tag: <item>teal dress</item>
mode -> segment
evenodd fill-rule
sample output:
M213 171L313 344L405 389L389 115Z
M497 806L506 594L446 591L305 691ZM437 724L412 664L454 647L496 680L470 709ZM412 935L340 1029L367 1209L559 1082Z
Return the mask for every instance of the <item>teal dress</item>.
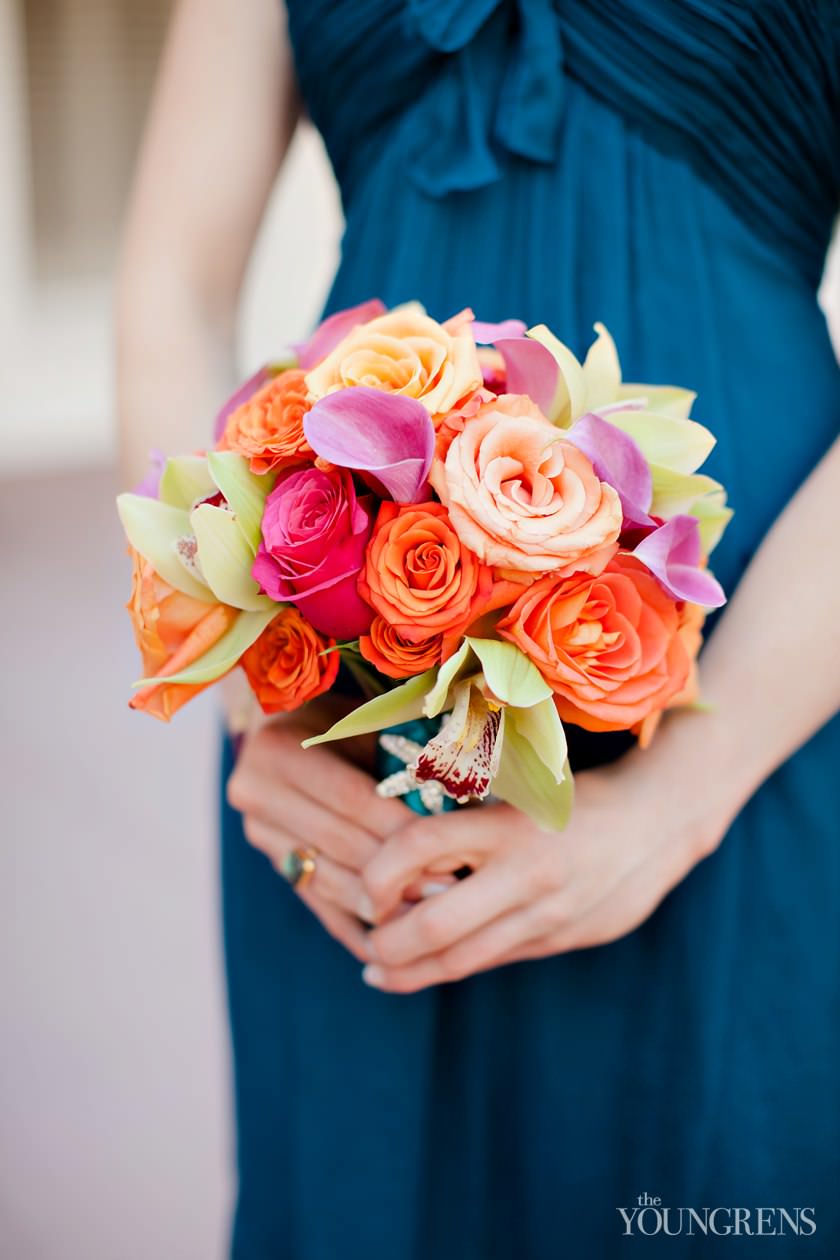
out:
M640 928L611 945L507 967L405 998L366 989L358 967L244 838L239 817L224 806L223 863L226 943L235 1070L240 1186L232 1243L235 1260L602 1260L632 1249L620 1212L648 1194L670 1207L668 1257L764 1254L765 1245L722 1214L708 1237L675 1209L750 1208L809 1210L798 1238L775 1212L774 1255L840 1256L840 725L833 721L760 788L713 857L699 865ZM719 436L708 470L727 484L737 515L715 557L716 573L731 593L768 528L839 432L840 377L815 295L840 194L840 7L817 0L341 0L288 0L289 25L302 95L336 170L347 221L329 311L378 295L389 305L416 298L441 319L470 304L482 320L545 321L580 353L601 319L616 337L628 379L677 382L699 392L695 414ZM614 755L612 743L594 736L576 751L581 765ZM652 1235L662 1218L651 1210L639 1222Z

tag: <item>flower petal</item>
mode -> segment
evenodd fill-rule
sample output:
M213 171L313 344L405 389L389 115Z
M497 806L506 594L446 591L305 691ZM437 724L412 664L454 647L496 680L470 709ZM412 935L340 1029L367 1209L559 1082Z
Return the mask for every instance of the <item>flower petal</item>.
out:
M224 432L228 417L241 405L245 402L275 374L269 366L265 365L260 368L240 386L225 403L217 415L214 424L213 433L214 441L218 442Z
M433 457L435 438L433 425L426 408L415 399L365 386L353 386L330 393L315 403L304 419L304 432L309 444L318 455L338 466L372 474L391 498L398 502L410 503L422 500Z
M715 445L715 438L708 429L696 422L650 411L637 406L629 408L624 402L619 409L609 408L599 410L599 414L609 419L609 423L627 433L634 439L649 463L687 474L695 472L705 460Z
M568 438L589 457L598 477L615 488L621 500L625 526L650 526L654 523L648 514L652 497L652 479L648 462L635 440L621 429L595 413L588 413L579 419L569 431Z
M165 453L158 448L152 448L149 453L149 469L141 481L133 490L134 494L144 497L155 498L159 497L161 479L167 460Z
M619 400L635 400L643 397L647 409L654 412L684 419L689 417L696 396L695 392L679 387L650 385L641 383L624 383L619 387L618 396Z
M244 652L252 645L270 622L277 615L278 609L276 604L269 608L256 611L242 611L236 618L227 632L205 653L185 669L173 674L164 674L135 683L136 688L159 682L163 677L168 684L196 684L212 682L231 670L239 661Z
M549 350L538 342L527 337L499 338L494 346L504 359L506 371L505 392L512 394L526 394L534 401L547 418L552 419L560 374L555 360Z
M257 475L251 472L247 460L235 452L208 452L207 461L209 470L214 482L235 514L237 522L254 556L261 537L260 526L267 496L274 487L276 477L272 474Z
M721 492L722 488L719 482L702 473L687 474L674 471L657 463L651 463L650 467L653 481L653 498L651 509L653 515L667 519L681 513L690 513L697 500L709 494Z
M190 516L191 527L197 542L200 569L214 594L222 603L241 609L253 611L277 607L276 603L260 592L260 588L251 575L253 553L239 526L233 513L224 508L204 503L194 509Z
M497 323L475 320L471 323L471 330L476 343L484 345L495 344L500 340L506 340L524 338L527 326L523 321L516 319L508 319Z
M464 639L458 650L445 661L433 674L433 684L425 697L423 711L426 717L435 717L443 711L452 685L456 678L464 669L472 653L469 641Z
M178 543L191 534L189 515L186 510L142 496L125 493L117 497L118 513L127 538L136 551L151 564L158 575L173 588L202 601L213 603L218 602L207 585L197 576L189 572L178 556Z
M426 694L434 684L436 671L430 670L409 680L403 684L369 700L338 721L323 734L308 738L301 744L304 748L330 741L369 733L421 717Z
M551 696L551 689L535 666L521 650L513 644L500 640L482 639L469 637L467 641L481 664L487 688L500 703L525 708L530 707Z
M523 731L521 719L535 710L505 709L504 739L498 768L491 787L493 794L528 815L538 826L547 831L561 831L568 823L574 800L574 781L567 761L564 766L560 783L547 765L527 732Z
M412 769L419 782L438 782L447 795L460 802L486 797L499 764L503 735L504 710L489 704L479 689L468 680L457 686L455 707L443 724L439 733L426 744Z
M520 735L531 744L536 754L551 773L556 784L561 785L569 773L567 742L565 731L552 694L538 703L527 708L512 707L509 712Z
M583 367L573 353L542 323L528 330L527 336L543 346L549 353L557 369L557 378L554 397L550 409L541 408L552 422L563 428L568 428L584 411L586 406L587 388Z
M217 488L210 473L206 455L173 456L167 460L161 477L158 497L163 502L189 511L201 500L215 493Z
M726 506L726 495L724 490L721 488L698 499L691 507L688 514L698 518L701 543L705 555L709 556L716 546L733 515L733 510Z
M356 327L386 313L387 308L380 299L373 299L356 306L335 313L324 320L306 342L293 344L292 348L296 353L298 366L307 371L318 364Z
M592 410L616 400L621 384L621 370L615 343L605 326L599 322L594 325L597 336L596 340L589 349L583 364L583 372L586 384L586 404Z
M719 607L726 602L725 594L716 579L706 570L699 567L701 556L701 545L698 520L693 516L677 515L645 537L632 554L650 570L664 588L677 600L685 600L708 608Z

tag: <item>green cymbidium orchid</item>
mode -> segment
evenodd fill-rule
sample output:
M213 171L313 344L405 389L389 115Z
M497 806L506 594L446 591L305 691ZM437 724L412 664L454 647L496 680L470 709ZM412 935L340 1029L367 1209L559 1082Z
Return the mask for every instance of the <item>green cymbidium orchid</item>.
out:
M166 680L172 683L206 683L226 674L279 611L279 605L262 594L250 574L260 537L260 523L265 499L276 478L251 474L246 460L233 452L214 452L168 459L161 478L158 499L130 493L119 495L116 505L129 543L172 588L209 604L218 602L241 610L225 636L186 670ZM155 679L143 679L134 686L147 685Z
M420 780L436 779L455 799L480 798L490 793L514 805L547 830L560 830L566 825L572 806L573 782L568 763L565 733L550 689L529 659L514 645L502 641L466 637L458 651L436 670L431 670L379 696L344 717L323 734L306 740L303 747L382 730L420 717L435 717L449 710L451 717L420 755L414 770Z
M696 395L691 391L675 387L622 383L620 364L613 339L602 324L594 325L598 335L582 364L543 324L529 330L527 336L545 348L553 358L557 372L553 400L547 415L558 427L567 428L587 412L595 412L633 438L650 466L653 482L652 514L666 519L682 512L699 519L701 540L706 556L714 549L732 515L722 485L713 479L696 473L716 443L711 431L689 418Z

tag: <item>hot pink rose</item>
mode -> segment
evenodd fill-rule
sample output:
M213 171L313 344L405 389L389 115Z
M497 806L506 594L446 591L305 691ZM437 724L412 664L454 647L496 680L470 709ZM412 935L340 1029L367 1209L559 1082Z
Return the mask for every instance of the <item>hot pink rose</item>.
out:
M371 532L373 511L372 499L357 497L351 473L347 469L307 467L282 476L266 500L262 523L262 539L251 573L264 592L277 601L293 603L317 631L340 640L353 639L368 630L374 614L357 593L357 577L364 564L366 546Z

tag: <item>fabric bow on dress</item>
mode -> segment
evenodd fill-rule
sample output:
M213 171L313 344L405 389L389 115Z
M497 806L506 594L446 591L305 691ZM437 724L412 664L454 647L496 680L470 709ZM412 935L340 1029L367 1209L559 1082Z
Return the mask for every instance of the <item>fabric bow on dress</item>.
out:
M551 0L408 0L408 18L413 31L441 56L428 88L412 111L412 153L408 167L420 189L434 197L485 186L501 176L500 156L505 153L539 163L552 163L558 155L563 106L563 49L559 19Z

